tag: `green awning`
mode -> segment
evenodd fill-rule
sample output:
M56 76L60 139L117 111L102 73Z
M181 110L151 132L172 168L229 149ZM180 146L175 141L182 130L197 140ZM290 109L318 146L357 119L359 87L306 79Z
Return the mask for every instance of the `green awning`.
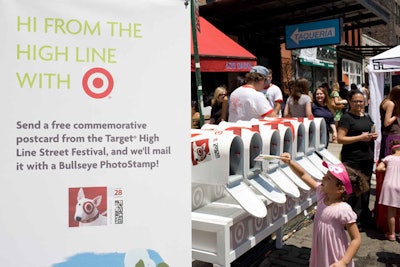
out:
M311 66L321 67L331 69L335 68L334 67L334 63L330 61L320 60L321 59L306 58L300 57L300 64Z

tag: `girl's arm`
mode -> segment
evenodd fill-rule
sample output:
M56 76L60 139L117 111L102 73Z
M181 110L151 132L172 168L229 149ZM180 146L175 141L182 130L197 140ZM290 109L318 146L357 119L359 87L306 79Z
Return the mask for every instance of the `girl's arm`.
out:
M289 107L288 100L287 100L285 105L283 117L289 117Z
M280 114L278 113L280 112L282 103L280 102L275 102L275 106L274 110L276 114Z
M352 223L346 224L346 227L351 240L349 246L346 251L342 258L337 262L329 266L332 267L344 267L348 265L357 252L360 247L361 243L361 236L358 228L356 222Z
M311 104L311 102L307 102L306 105L306 117L308 117L313 116Z
M333 98L336 105L341 104L338 96L334 96L334 98Z
M281 154L280 158L283 162L289 166L292 171L308 185L311 189L315 190L317 186L317 182L301 167L298 163L293 160L291 160L291 157L289 153L286 152Z
M330 125L332 132L332 141L338 142L337 141L337 134L336 125L334 124L330 124Z
M228 96L224 96L222 104L222 110L221 117L221 121L228 121L228 105L229 101Z
M347 100L343 99L341 100L340 101L338 96L337 96L333 98L335 99L334 100L335 104L347 104Z

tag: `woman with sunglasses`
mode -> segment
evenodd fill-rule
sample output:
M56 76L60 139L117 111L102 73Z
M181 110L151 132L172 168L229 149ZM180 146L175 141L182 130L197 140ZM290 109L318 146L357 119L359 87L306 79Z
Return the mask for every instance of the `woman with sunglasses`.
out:
M358 170L367 176L369 185L370 185L371 177L373 171L374 161L374 142L377 138L377 134L374 129L374 123L368 115L364 113L364 97L361 91L357 90L351 90L348 94L349 111L341 116L338 126L338 135L337 137L338 143L343 144L340 156L343 163L345 163L354 169ZM368 207L369 203L370 192L368 191L360 196L350 195L348 202L350 204L357 215L357 223L362 226L369 227L373 225L372 214Z

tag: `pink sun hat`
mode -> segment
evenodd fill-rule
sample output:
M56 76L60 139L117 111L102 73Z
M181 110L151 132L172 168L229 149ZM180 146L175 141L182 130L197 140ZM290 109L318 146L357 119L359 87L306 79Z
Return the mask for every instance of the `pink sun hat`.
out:
M323 166L327 167L331 174L342 182L345 188L347 194L349 195L353 192L351 182L345 167L342 163L336 164L332 164L325 161L323 161Z

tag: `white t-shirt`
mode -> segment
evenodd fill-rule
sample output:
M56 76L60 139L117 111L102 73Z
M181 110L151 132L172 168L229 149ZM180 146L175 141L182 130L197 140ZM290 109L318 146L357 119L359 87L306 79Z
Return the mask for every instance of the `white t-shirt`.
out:
M259 118L264 117L273 112L273 108L262 92L257 92L254 88L244 85L234 90L230 96L229 105L229 115L228 122L235 122L241 120L248 121L254 118L258 119Z
M273 84L268 88L263 90L263 92L266 98L270 103L272 107L275 107L275 102L283 102L283 97L282 92L280 88L274 84Z

